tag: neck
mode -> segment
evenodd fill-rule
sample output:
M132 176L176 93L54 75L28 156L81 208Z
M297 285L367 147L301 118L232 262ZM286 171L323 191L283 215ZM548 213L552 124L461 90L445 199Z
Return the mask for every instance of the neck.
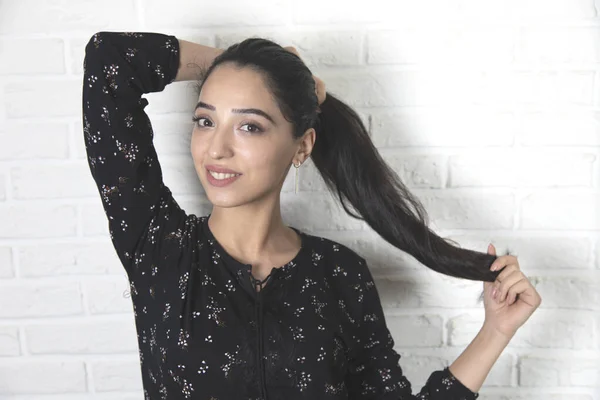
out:
M224 249L233 257L243 263L250 264L255 264L265 259L276 258L278 254L290 252L299 247L300 239L297 234L289 227L285 225L282 219L279 207L268 210L255 211L239 207L223 208L214 206L208 221L209 229Z

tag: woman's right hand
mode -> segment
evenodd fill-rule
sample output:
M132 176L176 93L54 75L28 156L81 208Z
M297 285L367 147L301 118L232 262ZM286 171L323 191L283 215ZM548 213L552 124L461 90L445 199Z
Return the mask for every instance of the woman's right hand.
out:
M315 92L317 96L319 106L321 104L322 104L326 97L325 83L319 78L314 75L313 74L313 78L315 81ZM285 49L296 55L300 58L301 58L296 48L292 46L285 46L284 49Z

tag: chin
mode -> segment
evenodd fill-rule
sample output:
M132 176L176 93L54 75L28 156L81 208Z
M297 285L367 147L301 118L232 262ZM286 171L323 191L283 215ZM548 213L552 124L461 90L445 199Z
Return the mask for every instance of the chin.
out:
M236 207L246 203L235 194L226 194L228 195L220 194L216 195L210 191L206 192L207 198L212 205L215 206L225 208Z

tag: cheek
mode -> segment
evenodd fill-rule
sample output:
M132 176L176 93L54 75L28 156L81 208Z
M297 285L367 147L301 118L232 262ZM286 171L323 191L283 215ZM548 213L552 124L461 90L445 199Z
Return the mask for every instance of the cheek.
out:
M268 151L263 150L255 152L253 158L253 165L259 170L266 174L271 175L277 174L283 167L285 162L281 152L273 151L268 150Z
M194 162L201 161L201 156L204 152L203 145L201 140L199 140L197 135L192 134L191 140L190 143L190 155L191 153L193 160L194 158Z

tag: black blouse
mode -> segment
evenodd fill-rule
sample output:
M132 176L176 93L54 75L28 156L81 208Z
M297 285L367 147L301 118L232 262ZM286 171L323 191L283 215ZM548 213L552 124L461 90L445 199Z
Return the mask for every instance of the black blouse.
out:
M108 221L111 240L129 279L138 339L140 361L145 399L207 399L220 400L243 399L427 399L444 400L475 399L479 397L451 375L447 367L431 374L426 384L416 396L412 394L411 386L398 363L401 356L393 350L394 341L387 327L377 289L365 259L342 244L295 229L302 239L301 249L293 260L271 272L263 289L256 291L250 265L241 263L225 252L208 227L208 215L200 217L182 210L163 181L161 168L153 143L153 129L144 108L149 104L142 94L161 91L175 78L179 65L179 43L177 37L158 33L98 32L91 37L85 49L83 92L83 132L90 170L99 192Z

